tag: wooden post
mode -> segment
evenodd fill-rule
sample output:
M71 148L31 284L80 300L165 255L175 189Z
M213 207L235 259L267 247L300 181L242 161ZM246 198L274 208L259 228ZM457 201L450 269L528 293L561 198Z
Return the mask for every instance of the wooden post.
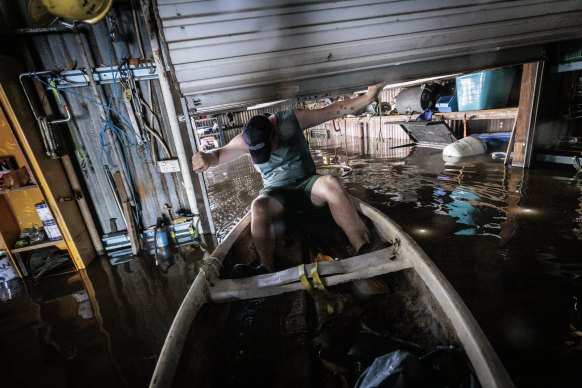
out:
M512 166L517 167L529 167L531 156L536 120L537 108L541 86L541 77L543 73L544 62L537 62L524 64L521 83L518 114L515 130L513 149L508 149L508 154L513 151L512 162Z
M508 165L511 158L513 147L515 140L516 129L517 121L517 117L516 117L513 124L509 142L504 160L504 165Z
M137 255L140 251L140 247L139 236L136 224L134 220L134 216L133 209L131 205L131 199L127 196L123 186L123 183L121 174L118 170L113 176L114 181L116 186L117 193L119 197L122 208L123 213L126 224L127 230L131 245L133 255Z

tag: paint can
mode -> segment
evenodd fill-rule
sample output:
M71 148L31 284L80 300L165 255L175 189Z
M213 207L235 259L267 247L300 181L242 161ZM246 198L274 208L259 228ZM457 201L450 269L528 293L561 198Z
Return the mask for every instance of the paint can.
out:
M47 236L49 240L61 240L62 236L54 218L48 206L45 202L35 204L35 208L38 215L40 219Z

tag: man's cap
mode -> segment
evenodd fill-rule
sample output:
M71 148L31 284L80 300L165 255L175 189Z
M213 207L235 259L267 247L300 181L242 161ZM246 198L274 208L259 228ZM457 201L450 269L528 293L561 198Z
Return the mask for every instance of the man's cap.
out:
M261 164L267 162L270 157L272 146L271 142L273 130L270 120L265 115L258 115L252 117L245 125L242 134L243 139L247 146L252 160L254 164Z

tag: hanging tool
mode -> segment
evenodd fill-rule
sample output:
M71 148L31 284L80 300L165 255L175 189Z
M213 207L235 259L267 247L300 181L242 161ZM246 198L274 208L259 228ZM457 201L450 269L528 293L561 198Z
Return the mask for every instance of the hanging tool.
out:
M127 110L130 114L130 118L134 127L139 130L135 132L138 139L138 144L142 144L149 141L149 135L152 135L161 145L168 159L173 159L168 146L160 134L153 129L153 117L159 122L157 115L155 115L151 107L147 104L143 98L136 82L135 77L130 68L131 59L125 61L125 66L128 71L123 73L123 65L118 66L119 72L125 76L122 79L122 84L124 88L124 100ZM152 115L152 119L148 124L143 111L144 106ZM152 148L152 158L155 162L159 159Z
M130 202L130 198L126 196L123 187L121 174L118 170L113 176L113 181L115 182L116 190L120 200L122 209L122 213L126 222L127 230L129 237L133 254L136 255L139 253L141 248L140 245L139 233L137 228L136 223L133 222L134 218L133 209Z
M126 224L132 248L132 253L135 254L139 253L140 247L140 242L138 234L138 226L139 218L138 214L134 212L133 207L137 205L136 198L134 198L132 184L129 174L124 167L125 165L124 156L116 138L111 131L107 131L109 141L112 146L118 167L118 174L113 176L121 202L122 211ZM79 32L78 31L75 35L86 70L91 91L95 100L99 101L98 107L101 118L103 122L107 122L108 115L105 111L103 99L95 81L94 75L90 65L86 47Z

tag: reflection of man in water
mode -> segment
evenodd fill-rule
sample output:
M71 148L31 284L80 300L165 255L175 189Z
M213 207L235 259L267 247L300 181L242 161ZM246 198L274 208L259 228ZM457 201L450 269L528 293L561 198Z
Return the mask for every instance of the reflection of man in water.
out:
M472 193L464 191L453 191L450 196L454 200L448 205L450 210L449 210L448 214L452 217L457 219L457 223L467 225L468 227L455 233L457 235L477 235L478 227L475 222L475 220L480 210L472 204L471 201L481 201L480 197Z
M353 99L335 102L321 109L309 110L288 110L265 116L253 116L245 126L243 132L230 141L226 146L206 152L195 153L192 159L193 171L200 173L211 167L231 161L245 154L249 153L253 162L262 175L264 187L260 194L253 202L251 208L251 233L260 261L259 267L236 266L233 276L240 277L256 275L274 271L273 258L275 243L275 232L276 222L284 215L285 211L306 204L318 206L328 206L335 221L345 233L356 251L361 254L369 248L367 230L347 195L340 179L330 175L320 176L316 174L315 167L309 151L309 146L302 131L345 115L353 115L376 100L384 84L378 84L369 87L366 93Z

